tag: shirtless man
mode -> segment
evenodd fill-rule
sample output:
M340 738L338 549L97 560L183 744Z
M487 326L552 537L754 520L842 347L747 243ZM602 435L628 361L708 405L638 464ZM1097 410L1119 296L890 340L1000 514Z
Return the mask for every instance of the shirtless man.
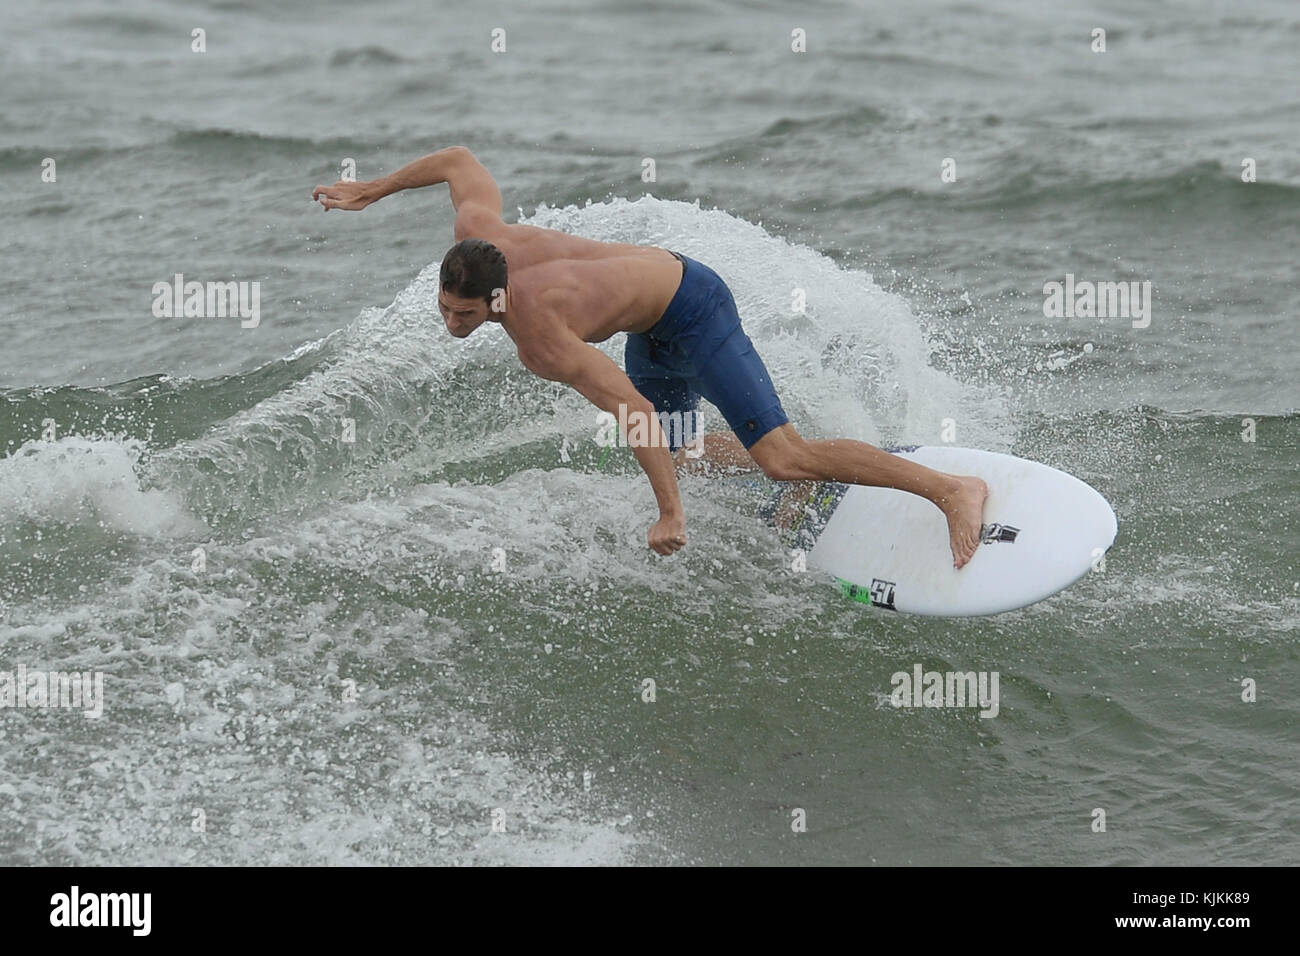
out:
M317 186L312 195L327 209L359 210L399 190L448 183L455 212L455 240L441 265L438 307L451 334L463 338L488 321L500 323L516 345L522 365L540 377L568 384L602 410L617 415L622 404L630 421L637 415L658 429L656 412L691 419L700 395L719 408L734 433L703 436L705 458L720 465L756 465L776 481L833 481L900 489L929 499L946 515L955 567L965 566L979 544L986 485L980 478L943 474L855 440L805 441L788 421L766 369L741 327L732 293L714 271L690 258L656 247L600 242L532 226L504 223L500 190L490 174L467 148L455 146L429 154L378 180ZM675 475L687 436L678 433L670 440L660 431L654 441L633 450L654 491L661 517L648 531L648 546L663 556L686 545L685 518ZM622 332L627 334L624 371L593 344Z

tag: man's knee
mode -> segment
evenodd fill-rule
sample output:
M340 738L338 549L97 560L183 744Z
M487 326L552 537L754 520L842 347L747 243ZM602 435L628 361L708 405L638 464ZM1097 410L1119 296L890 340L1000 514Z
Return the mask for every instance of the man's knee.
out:
M817 477L809 470L806 444L790 425L769 433L750 449L750 454L769 478L779 481L791 481L811 479Z

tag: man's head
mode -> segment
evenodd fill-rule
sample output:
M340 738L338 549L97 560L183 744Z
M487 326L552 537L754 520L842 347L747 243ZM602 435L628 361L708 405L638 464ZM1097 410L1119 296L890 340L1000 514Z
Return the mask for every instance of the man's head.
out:
M496 314L492 310L494 297L503 296L507 283L507 264L503 253L491 243L478 239L467 239L458 243L447 252L441 264L439 284L438 307L452 335L464 338L490 318L500 319L503 315L499 310L505 301L501 298Z

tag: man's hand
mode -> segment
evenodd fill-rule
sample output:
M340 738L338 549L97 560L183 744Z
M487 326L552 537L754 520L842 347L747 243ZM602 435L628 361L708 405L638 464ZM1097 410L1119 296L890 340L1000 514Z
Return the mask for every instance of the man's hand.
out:
M675 516L661 516L660 520L649 529L648 536L649 547L661 555L669 556L686 545L687 540L685 532L685 519L683 513Z
M317 185L313 191L312 198L320 202L327 210L337 208L348 210L361 210L379 198L371 188L373 183L340 180L330 187Z

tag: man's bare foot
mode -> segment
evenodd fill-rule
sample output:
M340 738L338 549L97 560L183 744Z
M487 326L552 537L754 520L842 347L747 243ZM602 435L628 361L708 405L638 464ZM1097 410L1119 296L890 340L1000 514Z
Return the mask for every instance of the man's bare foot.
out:
M954 567L959 569L969 562L980 542L984 501L988 494L987 484L981 479L973 476L953 476L954 485L951 491L935 502L944 512L948 522L951 548L954 559Z

